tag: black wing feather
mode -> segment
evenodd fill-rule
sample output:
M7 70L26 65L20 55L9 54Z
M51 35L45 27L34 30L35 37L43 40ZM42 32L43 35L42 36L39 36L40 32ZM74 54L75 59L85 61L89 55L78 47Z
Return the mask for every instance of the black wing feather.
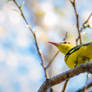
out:
M91 43L85 43L87 44L83 44L73 47L75 48L70 49L65 56L66 58L67 55L71 55L71 54L79 49L83 46L87 46Z

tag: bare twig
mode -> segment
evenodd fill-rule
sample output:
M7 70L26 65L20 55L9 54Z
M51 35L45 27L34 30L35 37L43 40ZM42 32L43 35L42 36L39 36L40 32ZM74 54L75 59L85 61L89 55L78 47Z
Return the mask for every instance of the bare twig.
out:
M80 30L81 33L83 29L88 22L92 16L92 12L84 22L82 25L81 29Z
M62 92L65 92L69 79L67 79L64 84Z
M88 22L92 16L92 12L84 22L82 25L81 29L80 30L81 33L85 27L85 26ZM79 35L78 38L77 37L76 41L77 43L79 39Z
M68 32L66 32L65 37L64 36L63 41L66 41L68 36Z
M79 22L79 14L77 13L76 0L71 1L71 0L70 1L74 9L76 20L76 25L78 33L79 38L80 40L80 44L82 44L81 33L80 34ZM76 41L78 41L77 39Z
M91 87L92 87L92 82L90 83L86 86L86 90L87 89ZM83 92L85 89L85 87L83 87L83 88L77 91L78 92Z
M36 35L31 26L27 21L21 8L17 2L18 1L14 0L13 1L20 11L21 15L29 29L32 33L35 41L35 45L36 47L41 60L41 66L42 64L44 71L46 79L47 78L47 74L46 73L44 64L44 60L39 47L38 44L37 40Z
M59 53L59 51L56 52L56 53L50 61L50 62L46 67L47 70L55 59L56 57Z
M63 82L63 81L75 76L76 75L80 74L81 73L87 72L92 73L92 63L88 63L86 64L81 64L80 66L70 70L66 72L62 73L47 80L43 83L38 92L46 92L47 89L59 83Z

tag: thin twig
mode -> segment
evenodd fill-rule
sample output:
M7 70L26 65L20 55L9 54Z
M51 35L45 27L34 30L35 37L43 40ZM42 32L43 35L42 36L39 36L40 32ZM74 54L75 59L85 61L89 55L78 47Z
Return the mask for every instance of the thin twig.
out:
M65 92L69 79L67 79L64 84L62 92Z
M66 32L65 37L64 36L63 41L66 41L68 36L68 32Z
M83 29L88 22L92 16L92 13L90 13L90 14L87 19L86 19L82 25L81 29L80 30L81 33Z
M79 14L77 13L76 0L71 1L71 0L70 1L74 9L76 20L76 25L78 33L79 38L80 40L80 44L82 44L81 33L80 34L79 22ZM77 40L76 39L76 41L77 41Z
M59 51L56 52L56 53L50 61L50 62L46 67L46 69L48 69L57 56L59 53Z
M80 32L82 32L85 27L85 26L88 22L92 16L92 12L88 17L83 23L81 29L80 27ZM79 35L78 38L77 37L76 41L77 43L79 39Z
M86 84L86 89L88 89L88 88L92 87L92 82L90 83L87 85ZM83 88L77 91L78 92L83 92L85 89L85 87L83 87Z
M13 1L20 11L21 15L29 29L32 33L35 41L35 45L36 47L41 60L41 64L43 67L46 79L47 79L47 75L45 69L43 56L42 55L39 47L38 44L37 40L36 35L31 26L26 19L23 12L21 7L19 5L16 0L13 0Z

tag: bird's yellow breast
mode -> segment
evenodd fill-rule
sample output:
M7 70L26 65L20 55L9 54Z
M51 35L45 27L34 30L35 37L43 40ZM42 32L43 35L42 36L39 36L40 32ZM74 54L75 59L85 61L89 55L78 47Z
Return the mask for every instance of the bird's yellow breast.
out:
M85 46L80 46L82 47L77 47L70 50L70 51L65 57L65 61L68 67L72 69L73 68L77 65L78 66L81 64L87 63L86 62L88 59L89 58L85 56L87 55L85 54L87 50L87 47Z

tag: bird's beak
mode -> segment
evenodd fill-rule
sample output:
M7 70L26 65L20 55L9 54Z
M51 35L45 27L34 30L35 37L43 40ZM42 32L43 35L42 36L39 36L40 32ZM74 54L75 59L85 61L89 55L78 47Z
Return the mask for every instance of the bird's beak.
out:
M51 42L47 42L49 43L56 46L60 44L59 43Z

